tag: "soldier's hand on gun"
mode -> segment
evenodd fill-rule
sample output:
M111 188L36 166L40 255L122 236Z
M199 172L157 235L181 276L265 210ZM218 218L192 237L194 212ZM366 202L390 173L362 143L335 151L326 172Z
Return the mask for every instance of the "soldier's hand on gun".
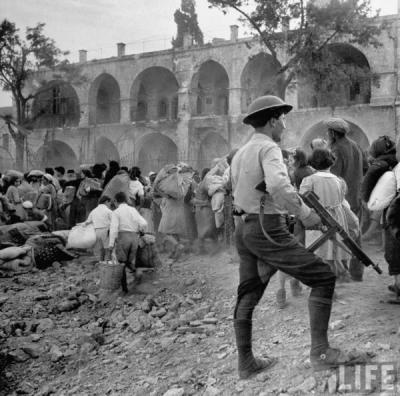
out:
M323 225L321 221L321 219L318 215L314 210L311 210L309 215L301 220L305 228L307 229L322 230Z

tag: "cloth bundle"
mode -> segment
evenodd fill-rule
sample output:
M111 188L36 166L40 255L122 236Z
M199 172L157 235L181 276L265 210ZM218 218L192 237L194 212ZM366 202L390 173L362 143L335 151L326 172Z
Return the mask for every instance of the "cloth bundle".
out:
M153 234L145 234L139 238L139 244L136 256L136 268L153 268L157 267L160 263L158 252L155 244L156 240Z
M129 195L129 186L130 178L129 176L126 172L122 171L112 178L106 186L103 191L102 196L107 196L111 198L112 199L114 199L116 194L119 192L124 192L128 197Z
M164 196L169 197L176 199L183 199L186 195L192 182L194 172L190 167L185 164L181 164L175 165L170 164L163 167L159 172L154 182L154 191L155 191Z
M32 246L25 246L19 247L15 246L11 246L0 250L0 274L4 272L7 273L11 272L16 273L26 272L30 270L33 264Z
M44 269L52 265L56 261L66 261L71 260L76 257L76 256L69 252L65 248L65 240L61 237L56 235L48 234L42 234L31 237L27 240L26 244L33 247L33 256L36 267L40 269Z

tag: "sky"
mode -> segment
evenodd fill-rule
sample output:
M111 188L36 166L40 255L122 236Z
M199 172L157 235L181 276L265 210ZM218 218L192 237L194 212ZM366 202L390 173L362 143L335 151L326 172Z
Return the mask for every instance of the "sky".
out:
M176 33L176 25L173 18L174 11L180 7L180 0L0 0L0 14L2 19L6 18L17 25L23 33L26 26L34 26L39 22L45 22L45 34L54 39L60 49L70 51L70 61L78 61L78 49L86 49L88 53L88 59L95 59L104 58L116 55L116 43L121 42L126 43L126 54L137 53L170 48L171 39ZM237 14L230 12L227 16L215 9L209 9L207 0L196 0L196 7L200 26L207 42L214 37L229 38L230 25L237 24ZM372 8L381 10L381 15L395 14L397 10L397 0L371 0ZM9 94L0 91L0 106L11 106L11 99ZM245 27L239 27L239 37L245 36Z

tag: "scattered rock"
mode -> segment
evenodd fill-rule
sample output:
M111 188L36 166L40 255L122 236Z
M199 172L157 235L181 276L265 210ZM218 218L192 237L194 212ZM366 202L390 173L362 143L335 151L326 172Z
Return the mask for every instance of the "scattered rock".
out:
M73 310L79 307L80 305L79 301L77 300L65 300L61 302L56 306L56 307L59 312L68 312Z
M200 292L196 293L195 293L190 296L192 300L197 301L201 300L203 297L202 293Z
M163 394L163 396L183 396L185 392L184 389L185 388L172 388Z
M327 381L327 385L329 394L335 394L337 390L338 383L337 382L337 376L334 374L329 377Z
M204 318L202 321L202 323L206 324L210 324L215 325L218 323L218 319L214 318L210 318L212 317L208 318Z
M0 296L0 306L2 306L9 298L8 296Z
M189 332L194 333L204 333L206 329L202 326L195 327L187 326L182 326L177 328L177 331L182 334Z
M31 357L33 358L37 358L42 355L44 351L42 346L40 344L32 343L24 343L21 347L22 350Z
M204 393L203 392L203 396L216 396L221 394L221 390L213 386L209 385L206 389Z
M150 315L154 317L161 318L167 314L167 310L165 308L161 308L157 310L154 310L154 307L153 309L150 313Z
M32 342L38 342L42 337L42 335L40 334L31 334L31 336L30 337Z
M24 362L30 358L30 356L21 349L17 349L13 351L10 351L8 354L11 359L16 362Z
M38 325L36 331L39 333L44 332L47 330L53 329L55 326L55 325L52 319L48 318L43 318L45 319L41 319L38 321Z
M196 279L194 278L189 278L184 280L184 285L187 287L192 285L196 283Z
M52 345L49 352L50 358L52 362L56 362L60 360L63 356L63 354L60 349L57 345Z
M345 325L343 320L337 320L332 322L331 322L329 326L330 330L337 330L342 329L346 326Z
M378 347L381 349L387 351L391 350L391 346L390 344L380 343L379 342Z
M38 396L48 396L52 394L56 393L56 389L52 386L50 385L46 385L39 391Z
M126 320L130 328L134 333L138 333L141 331L146 330L151 328L152 322L150 317L141 311L133 311L127 316Z

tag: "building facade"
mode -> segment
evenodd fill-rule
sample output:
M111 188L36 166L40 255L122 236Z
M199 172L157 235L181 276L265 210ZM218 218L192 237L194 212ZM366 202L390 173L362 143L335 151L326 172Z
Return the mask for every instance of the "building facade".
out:
M299 81L283 93L277 92L272 81L278 65L254 39L238 39L238 26L232 26L230 40L218 40L200 47L191 45L190 39L185 42L184 48L126 56L124 43L117 44L117 57L86 61L86 51L80 51L80 64L87 81L78 85L69 84L62 81L51 81L45 71L37 74L37 80L46 80L48 88L37 96L30 109L33 116L38 115L34 130L27 140L27 167L62 165L69 169L83 163L106 162L113 159L126 166L138 165L145 172L156 171L167 163L184 161L198 169L208 166L213 158L224 156L232 149L240 146L250 137L251 129L242 123L248 104L257 96L268 93L284 94L286 101L295 107L288 119L288 130L281 145L287 148L302 147L307 149L312 138L326 134L320 121L333 115L346 119L351 126L351 135L365 150L376 137L384 134L397 138L400 110L399 93L399 15L381 17L389 21L389 29L382 32L380 48L361 48L345 43L336 43L331 46L347 61L370 69L379 76L379 86L365 81L356 82L352 87L343 87L343 105L333 109L326 104L318 102L317 95ZM284 64L286 54L281 50L278 57Z

